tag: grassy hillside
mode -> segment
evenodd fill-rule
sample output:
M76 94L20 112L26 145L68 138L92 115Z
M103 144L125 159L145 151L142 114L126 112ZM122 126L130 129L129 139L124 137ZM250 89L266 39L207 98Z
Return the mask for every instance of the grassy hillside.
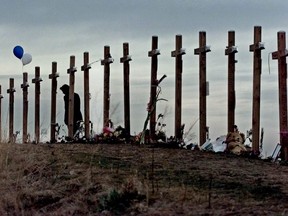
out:
M288 167L273 163L231 155L210 153L180 149L154 148L147 146L136 146L125 144L98 144L94 145L74 144L42 144L38 145L28 144L0 144L0 215L19 215L284 215L288 214Z

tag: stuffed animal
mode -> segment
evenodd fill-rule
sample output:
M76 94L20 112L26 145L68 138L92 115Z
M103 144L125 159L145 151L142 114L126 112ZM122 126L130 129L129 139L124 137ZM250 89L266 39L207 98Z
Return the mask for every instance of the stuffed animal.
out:
M225 141L227 144L227 151L231 152L237 155L239 155L244 152L247 152L247 150L245 146L244 147L245 136L244 134L239 132L240 131L235 131L233 132L229 132L226 137L226 141Z

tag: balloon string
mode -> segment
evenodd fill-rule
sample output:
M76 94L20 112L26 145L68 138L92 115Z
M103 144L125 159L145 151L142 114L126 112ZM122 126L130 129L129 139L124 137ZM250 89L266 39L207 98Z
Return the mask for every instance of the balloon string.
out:
M99 59L90 63L88 64L90 65L100 61L102 59Z

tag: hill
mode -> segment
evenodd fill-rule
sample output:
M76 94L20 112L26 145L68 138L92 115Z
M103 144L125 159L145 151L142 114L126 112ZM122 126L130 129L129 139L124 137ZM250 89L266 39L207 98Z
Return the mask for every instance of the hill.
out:
M0 188L1 192L0 203L0 215L7 215L284 215L288 214L288 167L281 165L257 159L252 159L226 154L218 154L180 149L158 148L125 144L97 144L93 145L79 144L42 144L38 145L28 144L0 144Z

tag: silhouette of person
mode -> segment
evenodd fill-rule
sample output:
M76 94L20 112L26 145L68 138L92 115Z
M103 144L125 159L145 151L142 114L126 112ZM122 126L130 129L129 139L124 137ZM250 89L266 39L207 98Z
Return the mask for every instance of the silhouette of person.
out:
M82 115L80 108L80 98L78 94L74 92L74 110L73 127L73 134L75 134L79 127L79 124L77 124L78 121L82 121L83 120ZM64 122L67 126L68 128L68 119L69 101L69 85L65 84L59 89L63 92L64 96L65 110L64 118Z

